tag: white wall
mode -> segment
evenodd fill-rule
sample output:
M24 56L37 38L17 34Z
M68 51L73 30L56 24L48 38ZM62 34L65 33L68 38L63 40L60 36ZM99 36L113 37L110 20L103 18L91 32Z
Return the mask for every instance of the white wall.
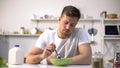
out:
M81 14L82 13L85 15L93 16L93 18L99 18L100 16L99 17L100 12L105 11L107 11L109 13L118 13L120 16L120 9L118 8L120 5L119 6L120 0L99 0L101 1L95 0L51 0L53 1L49 0L0 0L0 25L3 30L11 32L19 30L20 27L23 26L29 29L35 27L35 23L31 22L30 19L33 14L42 15L47 14L55 16L59 16L63 7L66 5L73 5L77 7L81 10ZM39 26L42 27L44 26Z

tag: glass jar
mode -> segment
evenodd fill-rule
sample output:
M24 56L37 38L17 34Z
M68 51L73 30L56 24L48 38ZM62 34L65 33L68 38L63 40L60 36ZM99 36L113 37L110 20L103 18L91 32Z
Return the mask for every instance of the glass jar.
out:
M102 56L101 52L95 52L93 56L92 57L92 68L104 68L103 61L103 54Z

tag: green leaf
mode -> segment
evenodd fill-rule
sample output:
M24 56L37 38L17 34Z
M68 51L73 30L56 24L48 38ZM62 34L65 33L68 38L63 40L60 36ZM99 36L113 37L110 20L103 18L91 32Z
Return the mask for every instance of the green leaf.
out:
M7 67L7 64L5 60L0 56L0 67Z

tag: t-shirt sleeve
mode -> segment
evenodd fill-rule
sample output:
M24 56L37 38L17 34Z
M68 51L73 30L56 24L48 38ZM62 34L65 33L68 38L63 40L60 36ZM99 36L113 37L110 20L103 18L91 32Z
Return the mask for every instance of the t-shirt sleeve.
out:
M89 39L86 31L82 29L80 29L79 32L80 36L79 37L79 45L86 43L90 43L90 40Z
M35 44L35 47L37 47L41 49L44 49L46 45L46 42L47 32L42 32L44 33L40 35Z
M35 46L41 49L44 49L47 44L49 44L54 41L53 35L54 37L55 30L51 30L47 29L42 33L44 34L41 34L39 38L37 40L35 44Z

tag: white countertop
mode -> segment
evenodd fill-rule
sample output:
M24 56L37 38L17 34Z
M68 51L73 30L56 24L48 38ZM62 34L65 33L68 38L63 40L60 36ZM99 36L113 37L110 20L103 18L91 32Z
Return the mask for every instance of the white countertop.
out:
M8 68L92 68L92 66L90 65L72 65L64 66L60 66L48 65L42 64L34 65L28 64L24 64L22 65L8 65Z

